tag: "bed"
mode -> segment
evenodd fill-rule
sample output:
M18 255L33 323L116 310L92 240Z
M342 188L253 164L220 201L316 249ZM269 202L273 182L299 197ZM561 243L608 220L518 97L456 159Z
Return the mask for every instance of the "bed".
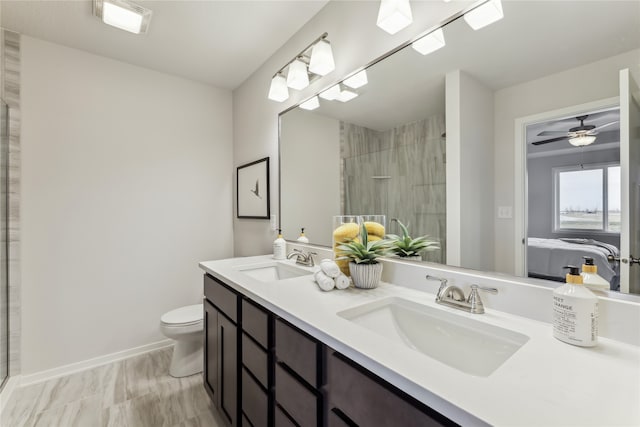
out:
M566 271L563 267L567 265L581 266L584 262L583 257L588 256L593 258L599 275L610 283L610 290L619 290L619 263L613 260L619 257L619 250L615 246L591 239L573 238L551 239L528 237L527 265L529 277L540 278L564 282Z

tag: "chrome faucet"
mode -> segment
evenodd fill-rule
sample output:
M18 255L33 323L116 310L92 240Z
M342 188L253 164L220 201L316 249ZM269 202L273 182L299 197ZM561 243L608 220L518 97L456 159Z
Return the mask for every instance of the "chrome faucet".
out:
M315 265L313 256L318 254L314 252L305 252L301 250L297 249L292 249L294 250L287 255L287 259L292 259L295 255L296 259L296 264L304 266L312 267Z
M456 285L447 285L447 280L435 278L432 276L427 276L427 279L437 279L441 281L441 285L438 291L435 302L439 304L454 308L475 314L482 314L485 312L483 303L480 297L479 291L484 291L494 294L498 294L498 289L494 288L480 286L475 284L471 285L471 290L468 297L465 298L464 291Z

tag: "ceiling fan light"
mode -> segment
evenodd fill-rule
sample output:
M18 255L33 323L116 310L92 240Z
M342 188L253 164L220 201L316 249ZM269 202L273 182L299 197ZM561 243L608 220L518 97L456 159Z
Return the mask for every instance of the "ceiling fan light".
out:
M320 106L318 96L315 96L300 104L299 107L306 110L312 110L316 109Z
M309 71L315 74L322 76L326 75L335 69L335 64L332 52L331 44L326 40L322 39L313 46L309 66Z
M417 51L423 55L427 55L445 46L445 40L443 30L442 28L438 28L438 29L434 31L419 39L412 43L412 47Z
M146 33L152 15L152 11L127 0L94 0L93 10L95 16L100 17L105 24L136 34Z
M489 25L503 18L504 17L501 0L490 0L476 8L468 12L464 16L464 18L467 23L472 29L477 30Z
M367 70L363 70L359 72L343 81L345 85L351 88L356 89L367 84L368 82L366 71Z
M283 75L278 74L272 78L272 79L268 96L269 99L278 102L282 102L289 98L289 94L286 80Z
M377 26L392 35L406 27L412 23L412 14L409 0L381 0L377 21Z
M295 59L289 66L289 68L286 82L287 86L293 89L300 90L306 88L309 84L309 79L307 71L307 66L304 62L299 59Z
M591 144L596 140L596 136L590 135L581 135L583 136L578 136L569 139L569 143L574 146L580 147L582 146L586 146Z

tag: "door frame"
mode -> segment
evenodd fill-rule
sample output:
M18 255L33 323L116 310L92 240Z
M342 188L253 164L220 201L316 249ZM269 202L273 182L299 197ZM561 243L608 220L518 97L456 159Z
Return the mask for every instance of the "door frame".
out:
M515 119L515 150L514 187L515 191L514 204L514 231L515 275L527 278L527 253L526 249L528 224L527 214L528 210L528 191L526 132L526 126L533 124L558 119L574 117L587 113L592 113L613 108L620 106L620 96L608 98L548 111Z

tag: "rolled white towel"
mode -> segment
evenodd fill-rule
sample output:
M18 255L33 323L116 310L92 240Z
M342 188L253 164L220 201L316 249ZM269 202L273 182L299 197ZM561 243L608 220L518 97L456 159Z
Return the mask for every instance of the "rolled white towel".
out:
M328 291L332 290L335 286L335 284L334 280L321 271L319 271L314 274L314 278L319 287L324 291Z
M338 277L341 273L340 269L336 263L332 260L328 259L323 259L320 264L322 271L329 277L334 279Z
M334 279L336 288L340 290L347 289L350 285L350 279L345 275L341 273L340 274L340 275Z

